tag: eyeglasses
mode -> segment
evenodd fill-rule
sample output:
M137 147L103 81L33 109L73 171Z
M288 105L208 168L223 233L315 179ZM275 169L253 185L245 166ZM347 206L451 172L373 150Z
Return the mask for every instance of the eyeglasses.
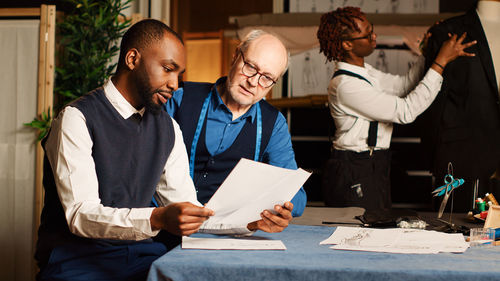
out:
M360 37L346 38L342 40L351 41L365 39L367 39L371 41L373 37L374 33L374 28L372 23L371 28L371 30L367 35Z
M261 87L266 88L273 86L276 82L275 80L264 74L259 72L256 67L246 61L244 55L242 51L240 51L242 58L243 61L242 72L247 78L251 78L258 74L260 75L258 79L258 83Z

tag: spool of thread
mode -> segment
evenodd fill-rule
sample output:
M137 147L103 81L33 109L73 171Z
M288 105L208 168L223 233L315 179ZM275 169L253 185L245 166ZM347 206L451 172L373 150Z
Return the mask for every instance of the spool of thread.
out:
M494 194L488 193L487 194L486 192L485 197L487 200L484 201L488 201L492 202L493 205L499 205L497 200L496 199L493 195Z
M486 205L485 201L484 201L480 198L478 198L477 203L477 208L479 212L481 212L485 211L485 207Z

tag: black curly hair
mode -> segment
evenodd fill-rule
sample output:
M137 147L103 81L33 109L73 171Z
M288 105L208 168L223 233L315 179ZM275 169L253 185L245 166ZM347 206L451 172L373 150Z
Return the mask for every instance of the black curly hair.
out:
M361 32L354 19L362 20L365 15L360 9L359 7L343 7L345 8L340 8L322 15L319 27L317 33L317 37L320 44L320 52L323 52L328 61L342 61L345 57L346 53L342 47L342 41L346 38L349 33L356 32Z

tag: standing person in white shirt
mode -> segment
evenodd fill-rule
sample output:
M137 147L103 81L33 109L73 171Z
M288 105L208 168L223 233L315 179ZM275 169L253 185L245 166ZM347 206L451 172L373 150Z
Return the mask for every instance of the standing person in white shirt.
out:
M332 154L327 164L323 181L324 200L327 205L336 207L355 206L371 209L385 209L391 207L390 188L390 156L389 149L393 123L405 124L410 123L430 105L441 88L443 70L448 63L459 56L474 56L464 50L477 42L462 43L466 34L459 37L452 35L448 41L444 42L433 64L424 76L424 58L403 77L380 72L364 62L364 58L370 55L376 46L376 36L372 25L358 7L344 7L322 15L317 37L320 43L320 49L325 55L328 61L337 61L337 68L328 87L330 111L336 126Z
M117 72L104 86L89 93L65 107L52 124L51 131L43 144L46 154L44 165L44 186L46 193L39 232L36 256L40 269L36 280L145 280L151 263L166 252L165 245L151 240L161 229L177 235L189 235L197 231L201 225L213 212L203 207L198 203L193 183L190 177L186 150L179 127L161 107L178 87L178 78L185 70L185 54L183 44L179 36L162 22L154 20L144 20L132 26L123 36ZM158 207L150 207L153 195Z

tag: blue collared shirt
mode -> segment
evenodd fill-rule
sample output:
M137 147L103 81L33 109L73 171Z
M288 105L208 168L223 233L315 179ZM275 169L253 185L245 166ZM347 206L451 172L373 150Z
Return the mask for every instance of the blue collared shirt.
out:
M244 114L233 121L231 112L223 102L215 86L213 87L213 91L212 98L209 104L207 115L206 144L209 153L213 156L217 155L223 152L232 145L247 120L255 123L256 109L254 105ZM297 169L294 153L286 120L282 113L279 112L268 144L263 154L262 162L279 167L291 169ZM303 213L307 200L306 193L302 187L291 201L294 205L292 216L299 216ZM165 105L165 110L173 117L180 106L182 102L183 94L183 88L180 88L174 92L171 99ZM220 78L216 83L220 83Z

